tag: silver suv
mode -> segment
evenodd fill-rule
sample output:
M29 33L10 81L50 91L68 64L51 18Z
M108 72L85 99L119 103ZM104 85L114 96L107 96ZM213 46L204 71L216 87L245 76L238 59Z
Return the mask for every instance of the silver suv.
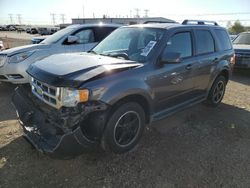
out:
M73 25L61 30L50 36L40 43L39 44L22 46L6 50L0 52L0 81L9 82L16 84L28 83L28 76L26 70L30 64L31 64L48 56L55 54L62 53L83 52L88 51L94 47L102 40L114 30L121 26L117 24L85 24L83 25Z

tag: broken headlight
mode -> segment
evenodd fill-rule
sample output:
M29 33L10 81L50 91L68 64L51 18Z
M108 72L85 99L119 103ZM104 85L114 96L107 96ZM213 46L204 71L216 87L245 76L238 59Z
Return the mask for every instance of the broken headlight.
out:
M81 90L77 90L68 88L63 88L62 91L62 95L61 102L62 100L62 105L66 107L73 107L77 105L79 103L88 101L89 97L89 90L85 89Z

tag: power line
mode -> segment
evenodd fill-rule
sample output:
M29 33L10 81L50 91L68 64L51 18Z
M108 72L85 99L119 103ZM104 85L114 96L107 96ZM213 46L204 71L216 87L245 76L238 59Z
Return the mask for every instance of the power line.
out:
M202 17L204 15L205 16L220 15L245 15L250 14L250 12L232 12L230 13L218 13L204 14L197 14L197 16L201 15Z
M249 15L250 13L250 12L232 12L228 13L210 13L194 14L168 14L168 16L222 16L226 15L224 16L229 15Z

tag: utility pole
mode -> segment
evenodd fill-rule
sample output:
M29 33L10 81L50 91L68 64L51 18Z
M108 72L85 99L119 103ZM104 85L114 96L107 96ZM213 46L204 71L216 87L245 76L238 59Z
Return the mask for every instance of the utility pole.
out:
M63 25L65 22L65 14L61 14L61 18Z
M52 19L52 22L54 26L56 23L55 18L56 14L54 13L49 14L51 15Z
M17 14L17 19L20 26L21 24L21 20L22 18L21 14Z
M138 18L141 16L139 14L140 10L141 9L136 8L135 10L136 14L135 17Z
M85 16L84 12L85 12L84 8L84 4L82 8L84 9L82 9L83 11L83 19Z
M145 16L143 17L147 18L148 16L149 11L150 10L146 9L143 11L145 12Z
M13 14L8 14L10 19L10 24L13 24Z

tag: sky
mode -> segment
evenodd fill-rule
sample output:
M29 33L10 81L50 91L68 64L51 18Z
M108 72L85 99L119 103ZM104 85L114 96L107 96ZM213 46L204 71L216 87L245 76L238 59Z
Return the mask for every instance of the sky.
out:
M63 23L61 14L64 14L65 23L71 23L71 18L78 18L86 17L84 18L102 17L104 14L110 17L130 17L130 15L134 16L136 8L140 9L140 17L145 15L145 9L149 10L148 16L153 17L163 17L175 20L180 22L185 19L194 19L213 20L219 22L219 24L226 26L228 20L234 21L239 19L243 25L250 26L250 0L208 0L204 1L200 0L143 0L123 0L125 1L113 0L98 1L96 0L0 0L0 24L11 24L10 14L12 14L13 23L18 24L18 14L20 15L22 24L34 24L38 25L51 24L53 23L51 13L55 14L55 20L57 24Z

